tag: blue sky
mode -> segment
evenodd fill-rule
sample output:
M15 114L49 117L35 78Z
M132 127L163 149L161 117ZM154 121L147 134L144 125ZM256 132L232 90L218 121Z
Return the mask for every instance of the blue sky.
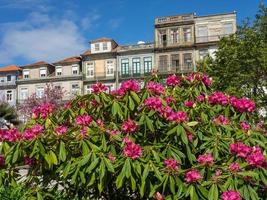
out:
M238 23L241 23L245 18L254 16L258 9L259 2L264 2L266 6L266 0L97 0L0 0L0 66L12 64L22 65L41 60L52 62L69 56L78 55L90 47L88 41L101 37L108 37L112 38L120 44L130 44L135 43L140 40L147 41L153 41L154 36L153 29L154 18L158 16L164 16L195 12L198 15L206 15L210 14L237 11Z

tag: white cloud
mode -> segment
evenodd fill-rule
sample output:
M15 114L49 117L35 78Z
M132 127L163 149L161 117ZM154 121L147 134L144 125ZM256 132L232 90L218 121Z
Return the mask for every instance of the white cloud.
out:
M79 55L86 47L86 43L83 37L80 33L79 29L76 23L67 18L59 18L48 13L38 12L31 12L26 20L14 23L5 24L5 28L2 32L2 38L0 38L0 60L1 64L7 64L14 63L18 58L22 58L31 62L39 60L44 60L49 62L58 60L68 56Z
M101 15L96 13L95 13L93 14L92 14L82 18L81 21L81 27L85 30L91 29L94 25L94 27L98 24L96 23L99 18L100 20Z

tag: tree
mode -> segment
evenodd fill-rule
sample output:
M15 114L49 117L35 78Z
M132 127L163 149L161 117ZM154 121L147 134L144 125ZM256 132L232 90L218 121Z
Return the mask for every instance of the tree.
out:
M267 37L267 8L261 3L260 9L253 23L251 24L247 22L243 26L239 27L236 34L221 39L218 46L218 50L216 51L214 60L210 57L200 63L200 71L205 71L214 78L214 88L221 90L233 95L242 96L246 96L255 100L261 109L264 106L267 111ZM209 68L206 67L202 68L203 64Z
M221 92L213 91L211 86L212 82L209 77L200 73L194 73L187 76L181 77L174 75L169 76L166 81L167 87L163 86L156 74L145 81L145 87L141 89L139 83L135 80L129 80L122 83L120 88L110 94L105 92L107 88L104 84L98 83L93 86L93 93L83 96L79 96L63 109L56 107L52 109L45 104L26 125L21 133L15 130L4 132L0 134L2 141L0 148L0 183L6 187L20 182L33 191L28 193L40 199L52 199L52 191L59 191L64 197L59 199L100 199L111 200L146 199L169 200L173 199L194 200L198 199L219 200L235 200L266 199L267 167L266 153L267 149L266 130L263 123L258 124L255 118L255 102L246 98L231 97ZM17 169L28 164L28 173L21 180Z
M15 125L19 125L20 122L19 122L17 113L15 108L9 105L7 102L1 101L0 104L0 129L7 129L11 128Z

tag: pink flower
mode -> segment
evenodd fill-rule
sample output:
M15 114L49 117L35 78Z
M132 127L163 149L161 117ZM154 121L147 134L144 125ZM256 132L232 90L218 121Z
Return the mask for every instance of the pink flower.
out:
M218 176L216 177L221 176L222 172L220 169L216 169L215 174L215 176Z
M240 169L240 165L237 163L231 163L229 166L229 170L232 172L238 172Z
M224 115L219 115L218 117L213 120L215 124L220 125L229 125L230 124L230 120L226 117L222 116Z
M169 96L165 98L165 100L167 103L169 105L176 102L176 100L173 96Z
M3 167L5 164L5 159L4 155L0 155L0 167Z
M120 134L120 131L118 130L113 129L115 130L107 130L107 134L108 132L112 137L112 135L116 135Z
M97 119L96 122L98 126L103 127L104 125L104 121L101 119Z
M191 183L196 182L202 179L202 177L199 171L194 169L192 170L191 170L187 172L186 171L185 178L185 179L187 183Z
M126 133L133 133L137 131L138 127L135 121L134 121L130 119L129 119L125 121L124 121L122 125L122 130Z
M200 103L204 101L205 97L203 95L199 95L197 98L197 101Z
M124 156L128 157L134 160L140 157L142 153L142 150L140 145L136 144L133 142L130 142L126 143L126 145L123 151L124 152Z
M202 77L202 81L206 87L208 87L212 85L212 79L207 76L208 75L203 75Z
M235 97L231 97L230 99L230 103L235 109L236 110L239 112L243 113L244 112L251 112L255 111L256 107L255 102L247 98L243 98L239 99Z
M157 192L156 192L154 196L154 199L159 200L165 200L165 198L161 193Z
M35 118L41 117L43 119L47 118L49 114L53 112L55 108L55 105L53 104L48 103L44 103L44 104L37 106L32 109L32 117Z
M44 128L44 127L38 124L37 124L33 126L32 127L25 130L23 134L23 138L26 140L32 140L36 138L43 132Z
M9 142L15 142L21 140L21 138L22 138L20 133L19 133L17 129L13 128L12 129L6 130L1 130L0 128L0 142L4 141Z
M90 123L94 120L93 119L90 115L85 114L83 115L79 115L76 119L76 124L79 125L87 126L91 124Z
M199 155L198 159L197 160L199 164L206 166L211 166L213 163L214 159L212 155L210 154L202 154L204 155Z
M232 190L228 190L228 191L223 192L221 196L222 200L242 200L241 196L240 195L237 191Z
M98 103L95 99L92 99L90 103L92 107L97 107Z
M167 118L167 120L175 122L180 123L187 121L188 119L187 113L183 111L180 111L176 112L172 112Z
M194 136L191 132L186 132L188 140L191 142L193 142Z
M121 87L120 87L118 92L119 92L120 95L123 95L127 93L125 92L132 91L138 93L140 91L140 87L139 83L135 80L129 80L122 82Z
M184 105L189 108L193 108L194 106L194 101L186 101L185 100Z
M168 76L167 80L166 81L166 82L168 86L175 86L180 85L181 81L175 74Z
M59 135L64 135L68 130L68 128L66 126L62 125L55 128L55 130L56 134Z
M146 86L146 90L156 95L160 95L165 93L165 89L164 86L158 83L151 81L149 81Z
M150 97L144 100L144 105L148 108L154 110L159 110L161 109L163 105L161 99L158 97Z
M97 93L96 94L104 92L108 89L107 86L106 87L103 83L99 82L100 83L97 83L93 85L92 84L93 93Z
M177 170L178 169L178 165L176 160L174 159L168 159L164 160L164 163L167 168L171 170Z
M252 166L259 167L263 165L265 161L265 158L260 147L256 146L255 146L251 148L251 153L249 154L248 155L246 159L247 163Z
M26 165L33 166L35 163L35 159L33 158L28 157L30 156L25 156L24 159L24 164Z
M229 100L228 95L227 97L224 93L220 92L216 92L212 93L212 94L208 96L208 103L212 105L216 105L217 104L222 105L224 106L228 104Z
M247 131L250 129L250 126L247 122L243 121L241 123L240 121L240 126L242 130Z
M84 137L88 134L87 133L88 128L84 126L80 129L80 133L82 137Z
M246 158L251 151L251 147L248 146L240 142L236 142L238 143L234 143L230 144L230 152L237 155L239 157Z
M113 156L112 152L109 152L108 154L108 158L112 163L115 162L116 158L117 157Z
M65 103L63 107L65 108L63 109L70 109L72 105L71 106L72 102L70 101L66 103Z

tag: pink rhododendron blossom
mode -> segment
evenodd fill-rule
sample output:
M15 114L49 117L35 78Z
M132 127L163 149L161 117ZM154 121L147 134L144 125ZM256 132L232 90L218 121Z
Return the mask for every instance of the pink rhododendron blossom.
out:
M237 155L239 157L245 158L249 155L251 151L251 147L248 146L240 142L236 142L238 143L234 143L230 144L230 152Z
M201 95L200 94L197 98L197 101L200 103L204 101L205 100L205 96Z
M90 115L84 114L85 115L81 115L77 116L76 120L76 124L79 125L87 126L91 124L90 123L94 120L93 119Z
M178 168L178 164L176 160L174 159L168 159L164 160L164 163L167 168L171 170L177 170Z
M170 86L175 86L180 85L181 81L179 78L180 77L178 77L174 74L169 76L168 77L166 81L167 85Z
M146 99L145 98L144 105L148 108L154 110L160 110L163 105L161 99L158 97L150 97Z
M203 75L202 77L202 81L206 87L208 87L212 85L212 79L206 75Z
M109 152L108 154L108 158L111 162L115 162L116 158L117 157L113 156L112 152Z
M188 119L187 113L183 111L180 111L176 112L172 112L167 118L167 120L175 122L180 123L187 121Z
M32 140L39 136L43 131L44 129L44 127L38 124L37 124L33 126L32 127L25 130L22 136L25 140Z
M93 93L97 93L96 94L104 92L108 89L107 86L100 82L99 83L93 84L92 87Z
M240 195L237 191L232 190L228 190L228 191L223 192L221 196L222 200L242 200L241 196Z
M135 121L134 121L130 119L129 119L125 121L124 121L122 125L122 128L123 132L128 133L133 133L137 131L138 127Z
M193 142L194 136L192 133L187 131L186 133L187 135L188 140L191 142Z
M112 129L114 130L107 130L107 134L108 132L112 137L112 135L116 135L120 134L120 131L118 130Z
M231 163L229 166L229 170L232 172L238 172L240 169L240 165L237 163Z
M26 165L33 166L35 163L35 159L33 158L28 157L30 156L24 156L24 164Z
M247 98L243 98L239 99L235 97L231 97L230 100L231 105L239 112L243 113L244 112L251 112L255 111L256 107L255 102Z
M247 131L250 129L250 126L247 122L243 121L241 123L240 121L240 126L242 130Z
M128 157L134 160L140 157L142 153L142 149L140 145L136 144L133 142L127 142L125 147L123 151L124 152L124 156Z
M222 92L216 92L212 93L212 94L208 96L208 103L212 105L216 105L217 104L225 106L226 105L229 103L229 97L227 96Z
M203 178L198 170L192 169L194 170L191 170L187 172L186 171L185 178L185 179L187 183L191 183L196 182L202 179Z
M5 164L5 159L4 155L0 155L0 167L4 166Z
M0 142L13 142L18 141L22 139L21 134L19 133L17 129L13 128L12 129L6 130L1 130L0 128Z
M213 163L214 159L212 155L210 154L202 154L204 155L199 155L197 160L199 164L206 166L211 166Z
M230 124L230 120L226 117L222 115L220 115L213 120L215 124L220 125L229 125Z
M123 141L126 145L131 144L134 142L127 136L125 137L124 137Z
M165 89L164 86L158 83L151 81L149 81L146 86L146 90L156 95L160 95L165 93Z
M216 175L217 177L222 175L222 170L218 169L216 169L215 173L215 177Z
M258 167L263 166L261 165L265 162L265 158L260 147L256 146L252 147L251 150L250 155L249 153L246 159L247 163L252 166Z
M72 102L70 101L68 102L66 102L63 107L65 109L70 109L72 105Z
M96 122L98 126L103 127L104 125L104 121L101 119L97 119Z
M128 80L123 82L122 82L121 86L117 92L121 95L123 95L127 93L125 92L132 91L138 93L140 90L140 84L135 80Z
M32 118L35 118L33 119L41 117L43 119L47 118L49 114L53 112L55 108L55 105L54 104L46 103L41 105L40 105L33 108L32 113Z
M97 107L98 103L95 99L92 99L90 102L91 106L93 107Z
M186 101L185 100L184 105L189 108L193 108L194 106L194 101Z
M176 100L173 96L169 96L165 98L166 103L169 105L171 105L171 104L176 102Z
M62 125L55 128L55 130L56 134L59 135L64 135L68 130L68 128L66 126Z
M161 193L157 192L156 192L154 196L154 199L157 200L165 200L165 198Z
M87 135L88 127L83 126L82 128L81 126L80 133L83 138L84 137Z

